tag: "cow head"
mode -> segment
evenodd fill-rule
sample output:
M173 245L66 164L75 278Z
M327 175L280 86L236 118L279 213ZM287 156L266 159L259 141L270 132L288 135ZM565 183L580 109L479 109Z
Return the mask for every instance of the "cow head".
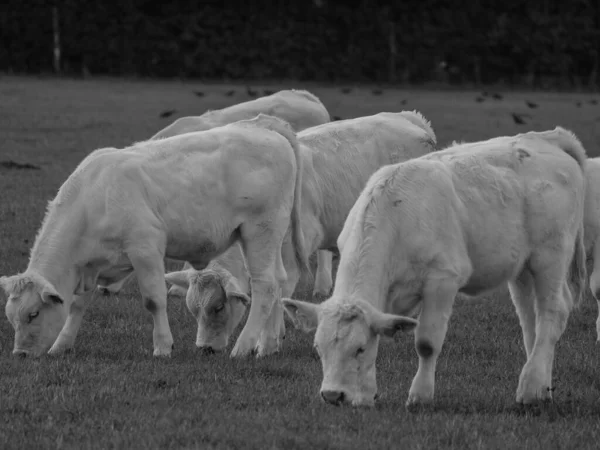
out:
M398 331L409 331L415 328L419 321L408 317L383 313L363 301L341 302L332 298L321 304L316 304L290 299L283 299L284 308L292 318L296 326L308 332L315 330L314 346L322 362L323 378L320 393L324 401L335 405L345 403L356 405L373 406L377 392L376 373L375 365L380 335L392 336Z
M242 319L251 300L249 296L242 292L235 277L225 270L212 268L199 271L192 269L172 272L165 275L166 281L177 287L178 291L185 290L187 308L194 317L198 323L196 342L197 347L210 351L220 351L225 349L228 344L231 335Z
M0 286L8 297L5 308L6 315L15 331L15 336L13 354L24 356L29 355L37 357L48 351L58 336L67 319L67 309L64 304L64 300L52 284L39 274L26 272L21 274L8 277L0 277Z

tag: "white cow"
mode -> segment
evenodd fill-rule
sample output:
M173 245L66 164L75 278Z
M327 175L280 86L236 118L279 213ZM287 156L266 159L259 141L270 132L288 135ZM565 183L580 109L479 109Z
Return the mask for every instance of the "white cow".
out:
M6 314L15 331L14 354L38 356L48 350L51 355L72 347L94 287L118 282L133 271L136 275L144 303L154 319L154 356L171 355L173 341L167 315L164 257L189 261L199 270L237 241L241 243L251 276L253 300L248 321L232 352L235 357L247 354L256 347L259 353L273 351L264 345L278 335L278 324L266 323L273 302L279 304L279 285L287 279L281 258L281 244L286 233L290 228L297 262L304 269L308 263L298 217L301 202L302 164L294 131L285 121L261 114L255 118L206 131L139 143L125 149L100 149L87 156L62 186L49 207L33 247L29 264L24 273L0 279L0 285L8 295ZM262 337L253 330L265 329Z
M596 322L597 340L600 344L600 157L595 158L588 158L586 166L586 198L584 220L584 232L586 251L592 256L593 264L593 271L590 275L590 288L593 295L597 302L599 310L599 314Z
M406 162L382 168L372 176L350 213L338 241L341 256L332 296L320 305L283 298L284 306L299 326L307 330L316 329L314 344L322 361L323 377L320 393L326 402L372 405L377 391L375 364L380 337L414 329L419 366L409 392L407 406L433 402L436 361L442 348L455 297L458 292L474 297L507 282L521 323L527 360L521 373L516 398L518 402L528 403L551 397L552 371L555 345L564 331L570 311L583 298L586 274L583 235L585 151L576 137L558 126L552 131L526 133L455 146ZM420 309L418 321L407 316Z
M291 89L279 91L271 95L236 104L219 110L210 110L199 116L190 116L180 118L153 136L152 139L169 137L193 131L203 131L235 122L241 120L251 119L261 113L280 118L288 122L296 132L325 123L330 122L330 116L327 110L318 97L308 91Z
M334 248L347 216L371 174L383 165L395 163L426 154L435 149L436 137L428 121L418 112L403 111L398 113L380 113L375 115L333 122L308 129L297 134L303 161L301 221L302 232L310 254L316 250ZM187 306L198 323L196 346L214 350L222 350L227 346L229 338L241 319L248 299L235 294L238 290L229 291L227 285L230 279L238 281L230 286L238 286L243 289L248 287L248 276L242 263L239 248L233 246L228 252L215 260L201 275L189 268L166 275L166 281L186 290L192 281L186 297ZM299 273L293 257L293 248L286 239L283 249L283 259L288 277L282 296L291 296L299 279ZM278 322L283 323L283 307L280 315ZM280 333L286 332L283 326Z
M296 132L315 126L330 122L330 114L318 97L307 90L282 90L271 95L240 103L218 110L207 111L203 115L180 118L153 136L151 139L165 138L190 132L203 131L235 122L241 120L251 119L261 113L280 118L288 122ZM328 295L333 285L331 273L332 267L332 253L327 250L318 250L317 255L317 267L314 285L313 294ZM103 290L114 294L118 293L131 276L114 285L108 286ZM185 296L186 290L172 286L168 293ZM187 262L183 269L191 267Z

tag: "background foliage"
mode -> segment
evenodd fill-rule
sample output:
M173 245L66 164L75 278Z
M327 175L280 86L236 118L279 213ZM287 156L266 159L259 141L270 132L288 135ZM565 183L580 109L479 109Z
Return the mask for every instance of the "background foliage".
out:
M306 0L299 2L284 0L255 0L251 2L130 0L85 2L80 0L5 0L0 7L0 70L11 73L37 73L53 71L53 41L52 8L57 7L61 46L61 71L66 74L125 75L161 77L188 77L225 80L258 79L289 79L323 81L420 83L426 82L526 84L531 87L596 87L599 80L600 0L539 0L535 2L520 0L458 2L447 0Z

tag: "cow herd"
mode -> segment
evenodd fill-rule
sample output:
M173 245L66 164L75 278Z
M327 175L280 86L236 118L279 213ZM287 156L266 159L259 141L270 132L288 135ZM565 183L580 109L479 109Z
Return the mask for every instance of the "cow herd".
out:
M588 280L594 298L600 289L600 159L590 158L576 136L562 127L439 148L431 123L417 111L386 112L334 122L322 102L308 91L288 90L197 116L179 119L149 139L122 149L104 148L91 152L65 181L48 207L24 273L0 278L0 285L6 294L6 316L15 330L13 355L59 354L73 347L85 312L97 288L117 293L130 278L136 278L145 308L152 314L154 356L170 356L174 345L167 313L167 296L183 297L197 324L196 345L210 352L223 351L248 311L248 316L230 356L266 356L280 350L285 332L285 314L296 328L311 333L324 371L319 395L330 404L373 405L377 396L376 361L380 337L412 331L419 364L408 395L407 406L433 402L436 365L457 293L475 297L502 285L507 285L521 325L527 360L521 372L515 398L520 404L550 399L555 346L567 326L569 314L583 299L587 285L586 254L594 258L594 269ZM331 296L321 304L291 298L303 273L310 277L309 256L318 254L313 293ZM165 273L165 259L185 261L183 270ZM340 260L334 283L332 276L332 251L339 250ZM600 315L596 332L600 337Z

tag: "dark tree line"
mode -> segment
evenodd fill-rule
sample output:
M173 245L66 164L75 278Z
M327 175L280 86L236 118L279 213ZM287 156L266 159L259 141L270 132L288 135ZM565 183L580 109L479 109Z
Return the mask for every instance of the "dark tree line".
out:
M302 0L205 1L105 0L5 0L0 7L0 70L16 73L41 73L55 71L54 48L56 30L61 54L56 69L65 74L97 74L166 77L198 77L208 79L289 79L334 81L420 82L443 79L459 83L506 83L595 87L599 83L600 0L518 0L457 2L449 0Z

